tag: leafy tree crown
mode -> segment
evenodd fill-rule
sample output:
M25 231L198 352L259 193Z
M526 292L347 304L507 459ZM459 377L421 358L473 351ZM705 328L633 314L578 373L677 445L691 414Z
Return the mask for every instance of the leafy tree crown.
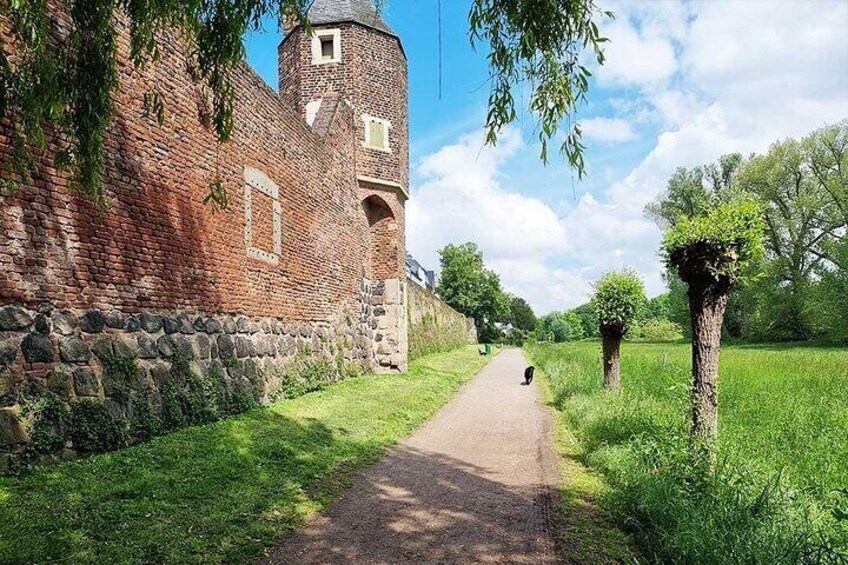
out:
M686 283L700 282L731 286L738 280L746 266L763 255L764 222L761 205L754 200L742 199L720 204L704 215L683 219L667 231L664 238L662 252L668 267L675 270Z
M595 285L595 294L592 300L592 304L597 315L600 328L602 335L623 335L627 333L628 329L645 302L645 293L643 281L633 272L629 270L624 270L617 272L611 272L602 276Z
M469 242L460 245L450 244L439 251L441 267L440 280L436 291L447 304L463 314L474 318L483 341L490 341L498 332L495 324L506 322L510 314L510 303L500 284L500 279L496 273L485 267L482 254L475 243Z
M738 191L737 178L745 162L741 154L734 153L723 156L714 163L687 169L680 166L669 179L665 190L658 199L645 207L646 214L664 228L671 227L682 219L708 213L710 209L721 203L734 199Z
M507 297L510 302L510 315L509 322L515 327L527 332L532 331L536 324L536 317L531 307L527 301L521 297L509 294Z

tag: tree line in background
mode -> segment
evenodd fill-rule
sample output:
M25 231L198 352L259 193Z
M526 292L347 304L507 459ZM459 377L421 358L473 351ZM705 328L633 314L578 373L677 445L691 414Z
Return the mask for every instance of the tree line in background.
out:
M730 296L721 333L727 337L756 341L792 341L815 340L848 343L848 175L848 120L820 129L799 140L790 139L773 144L766 154L743 157L739 154L725 155L713 164L689 169L679 168L669 181L665 193L647 208L647 212L663 229L672 229L685 219L701 215L718 205L740 198L750 198L762 206L765 224L764 255L747 266L740 282ZM680 325L689 337L689 311L686 286L678 276L666 275L669 288L667 319Z
M848 344L848 168L848 120L818 130L800 140L791 139L773 144L766 154L743 157L739 154L724 155L715 163L692 168L679 168L669 180L666 191L645 210L664 230L671 229L685 219L703 215L720 204L746 198L760 204L763 210L765 235L763 256L750 263L730 295L722 329L723 336L747 341L772 342L816 340ZM676 274L667 271L665 278L670 291L646 301L636 314L627 339L657 341L692 338L687 286ZM570 310L550 313L538 319L534 336L540 341L561 342L600 337L596 315L590 302Z
M595 308L590 301L580 306L563 312L553 312L538 318L534 332L530 337L537 341L546 342L563 342L597 338L601 337L598 318ZM681 322L673 321L670 300L670 293L665 293L646 300L637 307L627 338L632 340L649 341L674 341L684 338L684 327Z
M536 317L532 309L525 299L506 292L502 289L499 276L484 265L482 253L474 242L459 244L449 244L439 251L441 271L436 292L448 305L465 315L474 319L477 327L479 340L484 343L497 342L521 345L536 326Z
M503 291L498 274L486 267L481 252L475 243L468 242L461 244L450 244L439 251L441 272L436 291L443 300L456 310L475 320L480 341L521 345L527 340L561 342L600 337L599 319L592 301L565 312L553 312L538 318L525 298ZM628 339L655 341L680 340L684 335L682 327L671 319L671 309L669 292L640 302L635 307L634 319L629 326Z
M716 163L692 168L679 168L669 180L665 192L645 210L667 232L690 218L703 216L720 205L745 198L760 205L764 220L764 254L748 263L729 297L722 328L723 337L762 342L814 340L848 344L848 120L820 129L799 140L790 139L773 144L766 154L746 157L736 154L722 156ZM475 319L482 341L520 344L527 340L561 342L600 337L596 311L591 303L537 317L525 299L503 291L498 275L484 265L482 254L474 243L456 244L441 249L441 279L437 290L441 297L457 310ZM644 301L637 309L626 339L652 341L666 341L692 337L687 286L676 274L666 271L668 292Z

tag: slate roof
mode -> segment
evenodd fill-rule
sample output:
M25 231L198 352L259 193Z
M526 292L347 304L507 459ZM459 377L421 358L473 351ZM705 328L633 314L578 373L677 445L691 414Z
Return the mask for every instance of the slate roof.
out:
M333 24L337 23L352 22L378 30L396 37L398 36L385 22L378 13L371 0L315 0L308 11L309 19L313 25Z

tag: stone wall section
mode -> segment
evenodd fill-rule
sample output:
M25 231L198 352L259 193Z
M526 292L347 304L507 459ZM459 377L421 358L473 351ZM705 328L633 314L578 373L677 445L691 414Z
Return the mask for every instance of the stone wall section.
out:
M226 386L250 395L258 402L266 403L280 396L279 372L295 355L306 355L368 368L375 362L372 336L379 335L379 323L372 323L371 285L364 280L360 292L361 308L356 312L343 311L334 321L288 325L278 319L215 314L210 315L149 311L133 314L95 309L80 311L59 309L43 303L36 311L12 305L0 308L0 452L14 453L28 443L27 420L22 415L23 406L48 391L69 405L78 400L94 399L104 402L110 413L120 419L130 421L132 407L141 401L149 403L153 414L161 415L161 390L171 379L173 355L188 360L194 373L207 375L214 366L225 378ZM127 383L131 391L129 400L118 394L124 387L110 381L102 362L115 354L124 357L135 358L141 370L133 382Z
M371 320L373 356L379 368L383 370L393 370L406 371L408 364L407 352L408 348L408 343L407 284L395 278L374 283L371 292L370 304L372 305Z
M450 350L461 346L478 342L476 327L473 318L467 318L452 308L431 292L408 279L408 352L411 360L430 353Z

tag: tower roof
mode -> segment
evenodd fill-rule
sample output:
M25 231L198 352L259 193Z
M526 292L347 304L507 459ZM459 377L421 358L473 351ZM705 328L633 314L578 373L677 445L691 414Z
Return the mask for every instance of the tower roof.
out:
M375 29L393 36L397 37L396 33L387 25L378 12L371 0L315 0L307 13L312 25L319 25L352 22Z

